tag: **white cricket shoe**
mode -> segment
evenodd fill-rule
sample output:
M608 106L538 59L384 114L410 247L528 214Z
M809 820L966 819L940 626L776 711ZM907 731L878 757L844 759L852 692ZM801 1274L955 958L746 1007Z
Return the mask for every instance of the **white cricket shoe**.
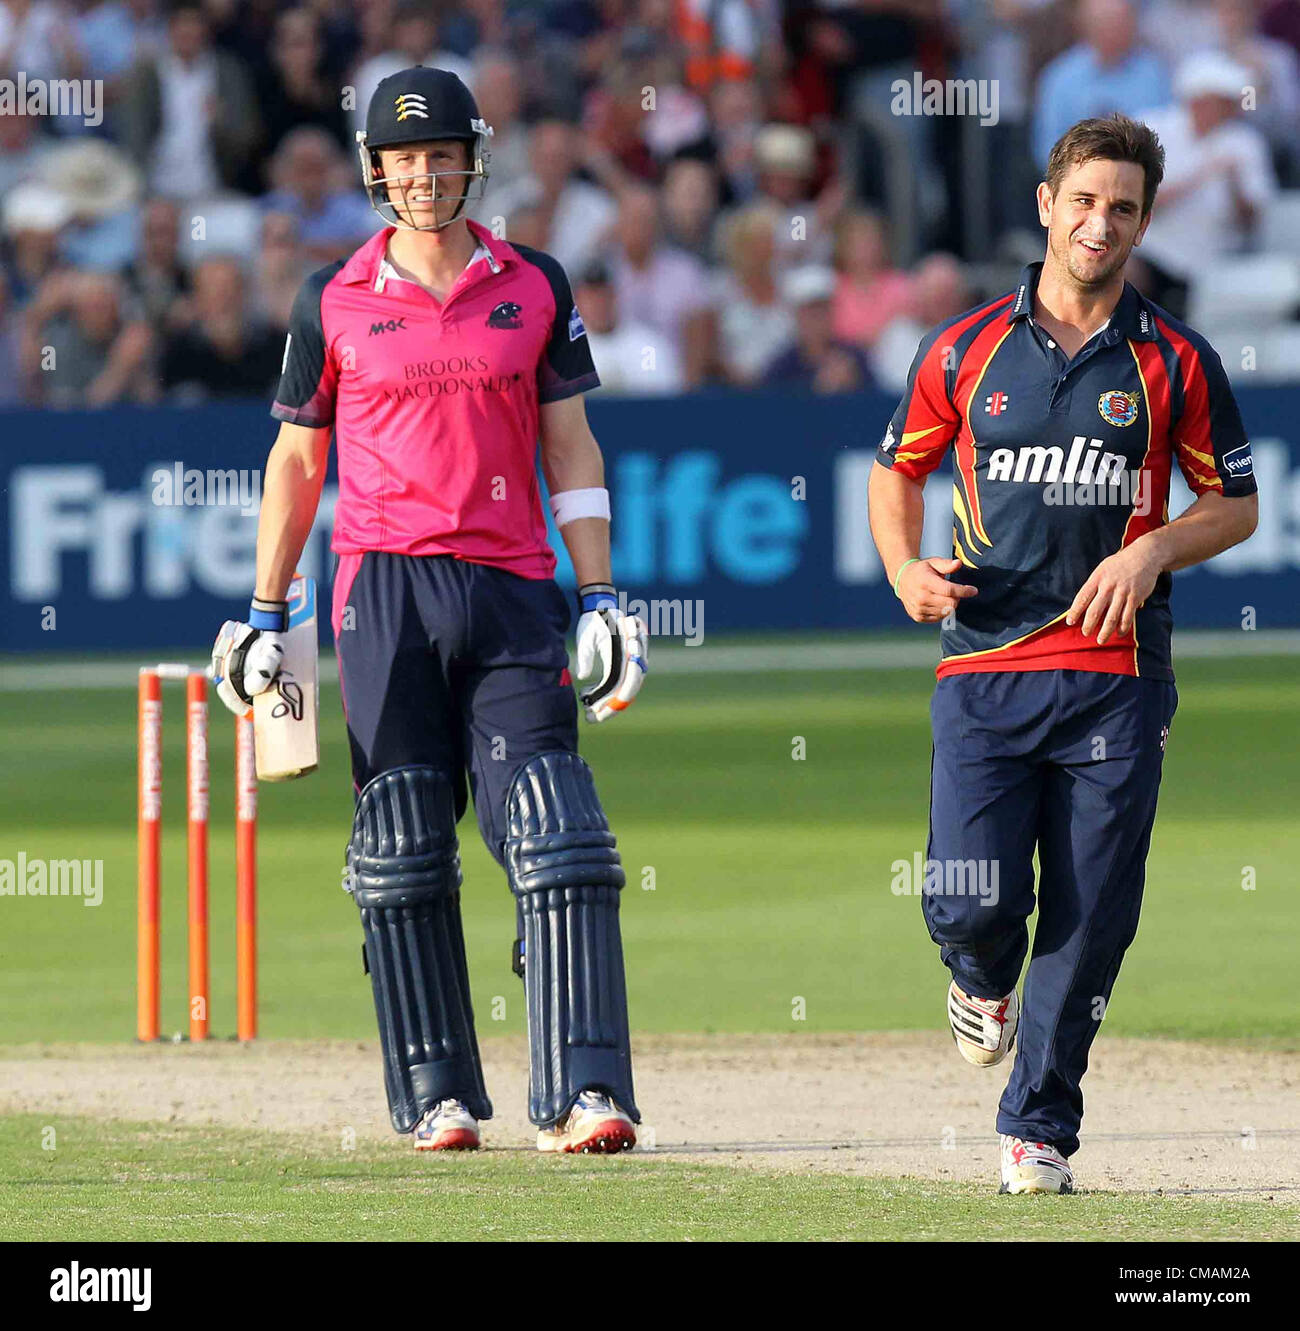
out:
M950 1026L958 1051L965 1060L975 1066L990 1067L1000 1063L1013 1047L1019 1019L1019 999L1015 990L1001 999L984 999L967 995L954 981L950 984L947 1001Z
M1000 1194L1068 1194L1073 1192L1073 1175L1066 1158L1059 1150L1047 1143L1032 1142L1003 1134L1000 1138L1001 1150L1001 1179Z
M438 1150L474 1150L480 1146L479 1124L463 1103L455 1099L446 1099L426 1110L413 1132L414 1147L417 1151Z
M539 1151L545 1152L613 1154L633 1148L636 1141L635 1126L630 1117L607 1094L594 1090L585 1090L580 1095L565 1120L551 1127L539 1129L537 1143Z

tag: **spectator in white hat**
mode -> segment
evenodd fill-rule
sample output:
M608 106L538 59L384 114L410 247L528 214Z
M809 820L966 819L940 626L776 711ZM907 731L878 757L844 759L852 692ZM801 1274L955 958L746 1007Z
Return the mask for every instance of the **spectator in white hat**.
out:
M12 307L19 310L32 299L42 282L60 266L59 237L72 218L72 209L62 195L35 181L18 184L5 197L3 206L4 260Z
M1258 129L1241 117L1242 100L1251 78L1246 68L1215 52L1202 52L1189 57L1179 67L1174 78L1175 105L1149 112L1140 117L1157 133L1166 153L1165 175L1146 234L1135 254L1142 267L1135 272L1146 295L1180 319L1185 316L1187 286L1194 272L1216 256L1246 249L1262 211L1276 194L1276 182L1267 143Z
M60 246L63 257L76 268L114 273L130 262L138 251L139 229L136 202L140 193L141 175L121 148L104 140L88 138L65 142L44 155L38 176L46 188L63 196L72 213L72 223L61 237Z
M833 182L819 192L814 188L817 175L816 143L812 132L803 126L770 123L758 133L754 146L754 161L758 184L758 200L770 204L777 214L774 236L776 244L775 260L778 271L813 263L828 263L831 257L834 226L848 196L841 184Z
M832 302L835 289L835 273L825 266L806 266L790 270L782 279L781 290L785 303L793 310L796 329L795 341L771 363L764 377L766 383L787 390L825 394L858 392L874 388L874 383L865 355L861 349L834 336Z
M1260 33L1260 0L1214 0L1214 12L1220 36L1217 49L1248 69L1251 84L1256 90L1256 109L1253 119L1272 143L1284 150L1295 150L1298 130L1297 116L1300 111L1300 58L1289 45Z

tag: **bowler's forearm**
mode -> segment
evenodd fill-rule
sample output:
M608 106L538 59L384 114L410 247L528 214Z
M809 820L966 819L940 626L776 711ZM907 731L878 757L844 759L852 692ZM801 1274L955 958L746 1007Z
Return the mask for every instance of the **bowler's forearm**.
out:
M922 485L876 462L869 474L868 501L870 529L888 579L892 586L902 565L909 560L919 556L924 523L924 498Z
M1258 499L1256 495L1230 498L1212 492L1201 496L1177 519L1143 536L1134 544L1144 544L1163 571L1170 572L1200 563L1247 539L1256 528L1258 517Z

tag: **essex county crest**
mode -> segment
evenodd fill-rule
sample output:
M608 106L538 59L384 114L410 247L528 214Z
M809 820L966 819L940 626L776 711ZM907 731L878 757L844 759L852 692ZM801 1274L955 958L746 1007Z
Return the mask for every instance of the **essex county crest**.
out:
M1098 404L1099 413L1105 421L1114 426L1129 426L1138 418L1140 393L1130 393L1119 390L1111 390L1101 394Z

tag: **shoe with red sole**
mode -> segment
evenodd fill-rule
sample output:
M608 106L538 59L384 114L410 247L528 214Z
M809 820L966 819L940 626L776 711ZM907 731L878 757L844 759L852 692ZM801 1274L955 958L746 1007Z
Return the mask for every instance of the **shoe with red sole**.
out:
M609 1097L602 1092L588 1090L581 1093L565 1121L552 1127L540 1129L538 1133L538 1150L544 1152L599 1154L615 1154L632 1149L636 1142L636 1130L631 1118Z
M1015 990L1001 999L976 998L965 993L954 981L949 986L947 1005L950 1028L959 1053L967 1062L979 1067L991 1067L1001 1062L1013 1047L1019 1018L1019 1000Z
M459 1100L446 1099L426 1110L413 1132L414 1148L418 1151L447 1150L476 1150L480 1144L478 1122Z

